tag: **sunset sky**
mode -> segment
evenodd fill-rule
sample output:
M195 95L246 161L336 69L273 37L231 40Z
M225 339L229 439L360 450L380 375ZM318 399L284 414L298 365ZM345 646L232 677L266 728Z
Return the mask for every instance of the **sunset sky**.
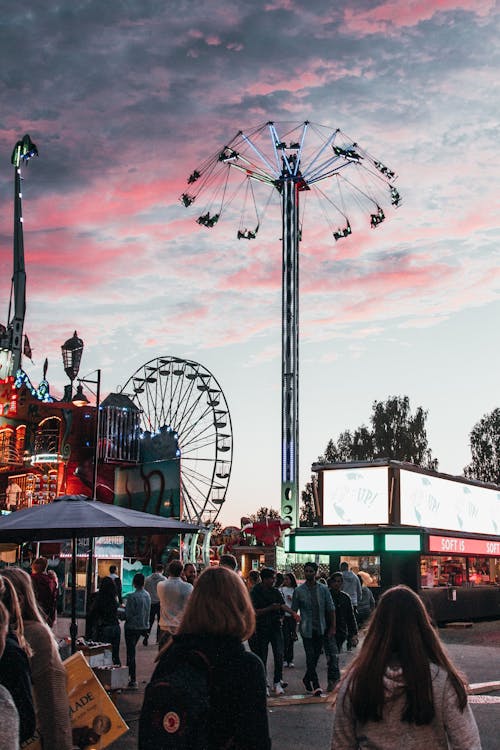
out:
M406 393L413 407L428 409L428 440L442 472L459 473L470 459L469 430L484 414L499 406L500 229L499 212L499 8L495 0L328 0L211 1L128 0L49 2L4 0L0 22L0 321L6 323L12 265L12 148L28 132L41 153L23 172L24 230L28 280L26 328L35 363L23 362L34 383L40 381L46 356L52 392L59 397L66 382L59 347L76 329L85 342L81 375L101 367L103 395L124 384L147 360L166 354L200 361L221 383L231 413L234 436L233 473L220 521L232 524L261 505L280 508L281 224L277 190L255 242L237 241L238 205L210 231L196 223L197 214L179 203L189 174L239 132L269 121L299 123L307 120L343 131L395 171L403 204L375 231L356 209L359 231L335 244L326 216L312 198L305 206L301 251L300 344L300 469L302 485L329 438L369 420L372 401Z

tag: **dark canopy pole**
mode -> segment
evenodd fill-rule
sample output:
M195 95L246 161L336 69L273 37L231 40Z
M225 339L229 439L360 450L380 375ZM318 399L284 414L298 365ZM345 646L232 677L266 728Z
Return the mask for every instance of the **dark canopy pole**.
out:
M78 406L84 406L88 404L88 400L83 393L81 383L96 385L95 397L96 401L95 408L96 412L95 416L93 450L92 496L93 501L97 501L96 490L97 492L100 427L100 404L101 382L101 370L96 368L96 379L90 379L86 377L78 379L79 385L73 402ZM88 560L87 564L86 585L86 611L88 612L92 591L93 573L93 566L95 543L94 536L89 536Z
M96 493L97 489L98 473L99 444L100 430L100 399L101 377L101 370L97 368L96 372L97 376L95 381L96 389L96 410L94 439L93 462L92 497L93 502L97 500ZM89 537L88 561L86 583L86 611L88 614L92 592L95 540L94 535ZM89 382L87 379L82 382Z
M71 573L72 577L71 582L71 622L70 626L71 648L71 652L73 655L76 651L76 641L78 629L76 614L76 585L77 563L77 539L75 535L72 536L72 569Z

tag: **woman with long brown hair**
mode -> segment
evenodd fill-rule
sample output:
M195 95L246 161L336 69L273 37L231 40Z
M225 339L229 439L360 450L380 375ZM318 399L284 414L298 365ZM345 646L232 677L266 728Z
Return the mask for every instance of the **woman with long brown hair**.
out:
M198 577L185 609L177 632L159 653L157 666L146 692L139 727L139 750L162 750L166 747L186 748L203 746L207 750L268 750L271 746L268 723L266 699L266 681L264 667L259 657L244 648L243 643L255 630L255 614L246 586L240 577L230 569L222 567L205 569ZM196 706L199 713L198 717L191 713ZM195 740L190 732L198 732ZM202 737L198 731L203 724Z
M37 601L30 577L27 572L17 567L8 567L1 572L6 583L11 583L17 592L25 637L31 649L30 663L37 722L37 727L41 735L44 748L57 748L57 750L71 750L73 746L69 711L68 696L66 688L66 672L60 657L56 640Z
M477 726L467 701L466 683L446 654L420 598L408 587L401 585L387 590L379 600L369 625L363 645L340 684L336 704L331 750L361 750L366 747L381 750L420 750L425 747L434 750L480 750L481 746Z

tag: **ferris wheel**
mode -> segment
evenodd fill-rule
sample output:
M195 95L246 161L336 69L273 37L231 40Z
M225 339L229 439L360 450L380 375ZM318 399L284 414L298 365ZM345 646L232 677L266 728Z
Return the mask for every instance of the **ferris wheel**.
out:
M128 393L141 411L141 430L145 433L156 433L165 428L173 431L178 443L180 462L182 518L190 522L214 522L225 500L231 471L233 444L231 420L229 409L221 387L213 374L197 362L171 356L162 356L147 362L135 372L123 387L122 392Z

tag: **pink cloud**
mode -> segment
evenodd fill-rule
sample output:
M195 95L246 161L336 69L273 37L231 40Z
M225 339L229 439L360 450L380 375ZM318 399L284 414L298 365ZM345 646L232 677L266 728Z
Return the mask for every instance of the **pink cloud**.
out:
M306 60L300 60L295 71L284 73L278 69L272 68L262 71L258 80L249 84L244 93L259 96L265 95L281 90L294 93L319 87L346 77L361 77L367 72L360 66L345 66L339 63L317 58Z
M343 31L363 36L376 33L383 33L394 27L400 28L417 26L420 22L432 19L436 14L452 11L465 11L473 13L481 17L487 17L495 8L496 4L495 0L415 0L411 2L396 0L389 0L369 10L363 11L358 8L345 8Z

